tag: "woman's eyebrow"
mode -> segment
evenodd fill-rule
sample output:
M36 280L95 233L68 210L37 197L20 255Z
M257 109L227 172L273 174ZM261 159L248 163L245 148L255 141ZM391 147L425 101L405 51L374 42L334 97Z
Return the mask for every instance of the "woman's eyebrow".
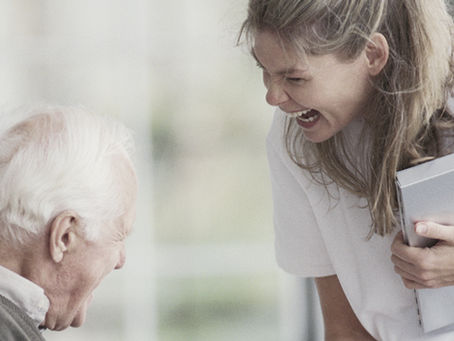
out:
M280 75L286 75L295 73L300 72L305 72L309 69L307 67L303 69L302 68L290 67L291 68L286 68L275 72L275 74ZM261 64L256 55L254 50L252 48L251 53L251 54L257 63L257 64L261 69L266 70L266 68Z
M254 49L251 49L251 54L255 60L257 64L260 68L264 69L264 66L261 64L256 55Z

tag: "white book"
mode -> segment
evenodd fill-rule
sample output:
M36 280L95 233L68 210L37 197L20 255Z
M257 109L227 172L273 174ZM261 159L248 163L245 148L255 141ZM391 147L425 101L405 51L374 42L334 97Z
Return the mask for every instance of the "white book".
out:
M408 245L415 247L432 247L437 241L422 237L417 235L414 226L417 221L431 221L445 225L454 225L454 153L398 172L396 182L398 200L400 212L401 225L405 240ZM417 302L420 323L425 333L433 331L447 326L454 325L454 286L433 289L421 289L415 290L415 298Z

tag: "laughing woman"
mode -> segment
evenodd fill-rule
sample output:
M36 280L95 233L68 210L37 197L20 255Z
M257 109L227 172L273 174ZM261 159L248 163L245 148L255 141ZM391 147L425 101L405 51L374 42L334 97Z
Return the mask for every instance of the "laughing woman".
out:
M283 269L298 276L315 278L323 312L326 340L360 340L431 341L454 340L454 327L424 335L418 321L413 289L454 285L454 228L426 222L424 236L441 239L434 247L425 249L411 248L405 245L396 220L396 197L394 182L397 171L452 152L453 119L449 104L453 84L452 41L453 24L444 0L250 0L247 18L243 24L240 36L248 41L253 55L262 71L266 90L266 101L277 109L267 142L273 192L277 259Z

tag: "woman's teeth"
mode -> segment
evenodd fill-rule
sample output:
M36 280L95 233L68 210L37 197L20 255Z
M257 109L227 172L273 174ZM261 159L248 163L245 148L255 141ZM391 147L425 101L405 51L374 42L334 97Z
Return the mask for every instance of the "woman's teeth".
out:
M288 113L287 114L292 118L299 118L297 119L305 123L309 123L313 122L318 118L320 114L318 111L312 109L308 109L306 110L298 112Z
M295 118L306 114L311 111L311 109L307 109L307 110L296 112L291 113L287 113L291 118Z
M307 117L299 117L297 118L303 122L309 123L315 121L318 117L319 115L317 114L315 115L314 115Z

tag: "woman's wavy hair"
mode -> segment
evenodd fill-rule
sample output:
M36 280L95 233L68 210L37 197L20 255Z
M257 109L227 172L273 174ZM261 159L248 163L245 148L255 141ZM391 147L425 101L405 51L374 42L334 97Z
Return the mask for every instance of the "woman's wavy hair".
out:
M365 115L365 127L360 136L364 149L361 169L355 162L357 158L346 145L346 140L342 131L327 141L316 144L306 140L294 119L288 118L285 133L287 149L293 160L301 167L308 170L316 180L325 185L332 181L354 194L367 198L373 224L369 238L374 234L384 235L392 231L397 222L396 212L397 202L394 182L397 171L448 153L453 150L443 145L442 141L453 132L454 120L445 108L453 86L453 64L452 57L453 23L445 0L249 0L248 15L241 28L239 40L244 36L252 47L256 32L269 31L278 36L284 47L309 55L320 55L333 53L345 60L352 60L360 55L373 33L382 33L389 43L390 53L388 61L381 73L370 80L375 90L370 100Z

